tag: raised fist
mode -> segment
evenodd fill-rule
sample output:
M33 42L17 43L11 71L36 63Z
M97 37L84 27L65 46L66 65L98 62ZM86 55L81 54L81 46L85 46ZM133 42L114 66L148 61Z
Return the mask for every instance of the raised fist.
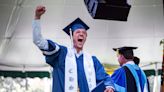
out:
M35 12L35 19L40 19L41 15L43 15L45 12L46 11L45 6L37 6Z

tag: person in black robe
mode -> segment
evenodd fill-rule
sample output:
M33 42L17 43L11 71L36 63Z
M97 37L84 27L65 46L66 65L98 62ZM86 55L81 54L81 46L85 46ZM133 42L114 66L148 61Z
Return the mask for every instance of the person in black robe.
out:
M148 88L147 79L145 74L138 65L135 64L133 60L134 58L133 50L138 48L136 47L121 47L119 48L114 48L113 50L117 52L117 56L119 63L121 67L114 71L114 72L111 77L113 79L115 86L117 92L149 92Z

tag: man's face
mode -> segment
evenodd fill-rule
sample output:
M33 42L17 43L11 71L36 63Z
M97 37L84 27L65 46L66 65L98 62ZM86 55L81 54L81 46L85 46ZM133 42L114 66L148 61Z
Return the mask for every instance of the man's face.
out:
M121 67L125 62L125 59L123 55L121 54L117 54L118 61Z
M78 29L74 31L73 34L73 43L75 48L83 50L82 49L84 44L86 40L87 34L86 30L84 29Z

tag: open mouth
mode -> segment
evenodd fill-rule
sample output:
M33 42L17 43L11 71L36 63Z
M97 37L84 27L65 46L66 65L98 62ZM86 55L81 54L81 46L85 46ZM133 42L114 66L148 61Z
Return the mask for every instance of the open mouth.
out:
M84 40L82 39L78 39L78 42L82 42Z

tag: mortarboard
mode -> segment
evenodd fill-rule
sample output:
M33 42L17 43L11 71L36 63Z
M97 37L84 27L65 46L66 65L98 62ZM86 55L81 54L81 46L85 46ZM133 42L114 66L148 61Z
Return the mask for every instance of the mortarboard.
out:
M125 56L125 58L129 59L132 58L133 58L133 50L138 48L136 47L131 47L125 46L123 47L117 48L113 48L113 50L118 52L118 54L121 54Z
M90 92L104 92L104 91L106 88L105 84L104 86L104 81L102 81L96 85L96 87Z
M67 33L69 35L70 35L70 31L71 29L72 33L77 29L83 29L88 30L90 28L79 18L76 19L62 30Z
M125 46L123 47L117 48L113 48L114 52L115 51L119 50L117 51L122 54L123 53L127 51L133 51L133 50L138 48L136 47L129 47Z

